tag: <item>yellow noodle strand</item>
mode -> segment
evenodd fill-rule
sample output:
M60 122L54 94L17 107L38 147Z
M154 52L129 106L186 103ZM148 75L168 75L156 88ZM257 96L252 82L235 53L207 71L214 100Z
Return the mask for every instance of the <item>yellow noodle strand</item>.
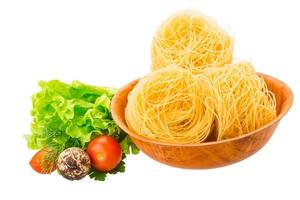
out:
M125 113L127 122L130 129L134 130L138 134L156 140L165 142L186 144L203 142L207 138L210 133L214 119L212 94L209 89L210 88L208 79L204 77L198 78L194 77L190 71L175 66L171 66L157 71L141 79L132 91L128 97L128 102Z
M184 68L187 68L195 74L199 74L202 68L214 66L223 66L224 64L231 63L233 50L233 39L221 28L217 24L214 20L195 11L190 11L181 11L176 13L167 19L160 27L157 31L153 39L152 46L152 71L165 67L171 64L174 64Z
M263 79L259 77L250 63L246 62L242 62L235 64L228 64L221 68L212 68L206 69L202 74L209 77L217 91L215 105L215 109L217 113L216 117L217 131L217 139L220 140L235 137L252 131L272 121L276 116L276 102L274 94L268 90L267 86Z
M209 140L221 140L236 137L257 129L270 122L276 117L276 103L274 94L268 90L267 86L263 79L257 75L251 64L247 62L241 62L234 64L229 64L222 67L213 67L203 70L201 74L193 75L190 71L180 67L174 66L170 66L156 71L141 79L128 96L128 102L125 113L125 117L129 128L139 135L155 140L169 143L186 144L200 143Z

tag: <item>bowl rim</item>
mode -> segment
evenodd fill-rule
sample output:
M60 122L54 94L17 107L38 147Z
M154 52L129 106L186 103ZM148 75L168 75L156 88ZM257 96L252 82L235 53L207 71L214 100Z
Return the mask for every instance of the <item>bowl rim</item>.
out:
M111 103L111 109L112 117L119 127L124 131L131 137L139 140L146 143L153 143L159 145L169 146L182 147L194 147L205 146L216 145L234 141L240 140L248 137L276 123L282 119L285 116L292 106L294 97L291 89L287 84L280 80L269 75L263 73L257 72L258 75L264 77L274 80L275 82L279 82L280 84L284 86L285 90L288 94L289 99L290 97L290 104L285 107L276 117L274 120L255 130L239 136L218 141L210 141L201 143L185 144L171 143L159 141L151 139L141 136L137 134L132 130L131 131L127 125L126 121L121 120L121 118L116 115L115 110L116 100L121 93L125 92L123 91L134 84L134 86L137 84L140 79L140 78L134 80L128 83L117 91L117 92L114 96Z

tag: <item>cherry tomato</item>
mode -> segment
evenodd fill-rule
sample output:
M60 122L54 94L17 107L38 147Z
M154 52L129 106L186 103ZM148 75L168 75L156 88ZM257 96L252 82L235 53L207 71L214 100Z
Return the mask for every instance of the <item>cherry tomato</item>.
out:
M110 171L116 167L120 162L122 158L122 152L120 144L113 138L112 137L103 135L104 136L98 136L93 139L88 145L87 150L87 152L90 157L92 166L96 169L100 171L106 172Z
M46 153L49 153L49 150L45 149L41 149L43 150L38 151L32 158L29 163L32 168L37 172L41 174L49 174L53 172L56 168L55 163L53 162L45 162L45 160L43 164L43 162L44 156L48 154Z

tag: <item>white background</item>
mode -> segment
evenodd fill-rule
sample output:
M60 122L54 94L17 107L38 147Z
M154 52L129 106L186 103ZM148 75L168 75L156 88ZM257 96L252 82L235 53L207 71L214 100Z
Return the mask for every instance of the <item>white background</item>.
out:
M299 7L296 1L271 1L251 0L247 1L183 0L160 0L142 1L122 0L118 1L108 0L104 1L24 0L20 1L10 0L0 0L0 111L1 137L0 178L1 186L0 199L97 199L232 199L300 199L299 187L300 173L300 145L299 120L300 48ZM67 181L55 173L49 176L36 174L27 163L35 151L28 150L22 135L30 132L30 124L31 94L38 91L37 84L39 80L59 79L67 82L76 79L89 84L120 87L128 82L150 71L150 49L151 39L156 29L163 20L175 11L188 8L197 9L214 18L229 29L235 38L235 58L250 60L258 71L266 73L285 81L294 91L295 99L292 109L282 121L269 143L259 152L245 161L223 168L208 170L186 170L169 167L153 161L142 153L137 156L129 156L126 160L126 173L108 177L105 182L96 182L87 178L76 182Z

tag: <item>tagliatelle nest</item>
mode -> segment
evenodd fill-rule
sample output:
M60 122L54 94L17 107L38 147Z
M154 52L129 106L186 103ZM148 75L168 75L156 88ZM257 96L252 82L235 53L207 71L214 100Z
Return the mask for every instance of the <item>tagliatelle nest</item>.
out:
M153 38L152 47L152 71L165 67L171 64L175 64L178 66L189 69L195 74L200 73L203 68L214 66L223 66L224 64L231 63L233 51L233 38L224 30L212 19L195 11L180 11L168 18L160 27Z

